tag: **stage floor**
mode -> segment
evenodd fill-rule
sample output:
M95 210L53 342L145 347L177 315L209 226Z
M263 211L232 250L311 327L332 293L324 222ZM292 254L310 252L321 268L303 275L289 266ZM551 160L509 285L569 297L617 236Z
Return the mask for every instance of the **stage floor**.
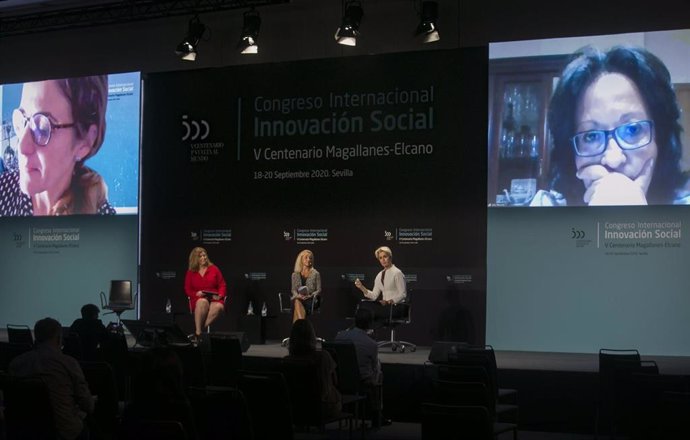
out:
M496 350L497 366L499 370L531 370L598 373L598 353L569 353L518 351L504 351ZM428 360L431 347L418 346L416 351L394 352L389 348L379 350L379 357L382 364L424 365ZM672 356L642 356L643 360L654 360L657 364L661 374L678 375L690 375L690 357ZM256 357L279 358L287 355L287 348L281 346L279 341L268 341L263 345L252 344L244 356Z

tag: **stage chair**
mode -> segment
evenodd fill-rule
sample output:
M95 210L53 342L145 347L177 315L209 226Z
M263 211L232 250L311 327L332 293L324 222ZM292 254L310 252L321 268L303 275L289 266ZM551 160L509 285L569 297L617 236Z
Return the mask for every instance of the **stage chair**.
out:
M495 395L484 383L476 382L466 382L439 380L434 380L434 394L436 403L447 405L462 406L478 406L486 408L491 420L493 433L494 436L507 432L513 432L513 436L515 440L517 439L518 427L516 423L497 422L496 403Z
M609 437L613 439L624 412L623 409L625 402L622 398L623 394L623 382L620 377L629 373L630 369L640 368L641 362L640 352L636 349L611 349L603 348L599 350L599 389L595 420L595 438L599 439L599 429L603 412L608 418Z
M27 346L29 347L33 347L34 342L32 333L30 327L26 325L19 325L7 324L7 329L8 341L10 344Z
M390 339L385 341L379 341L378 344L379 349L390 346L393 352L399 349L402 354L408 349L412 352L416 351L416 345L410 342L398 340L396 336L396 330L398 326L410 324L411 320L412 307L411 302L411 292L408 290L406 299L398 304L391 304L389 307L389 316L383 326L390 329Z
M495 440L493 425L488 410L481 406L468 406L446 405L431 403L422 403L421 414L421 428L422 440Z
M278 293L279 301L280 313L287 314L292 317L293 312L290 297L286 297L280 292ZM311 308L308 316L312 315L315 313L320 313L320 309L321 301L320 295L317 295L315 299L311 302ZM289 337L285 337L281 342L281 346L287 347L289 343ZM324 339L317 336L317 342L323 343Z
M240 371L238 378L238 389L243 393L246 400L252 422L252 430L256 439L281 439L292 440L294 436L292 409L287 383L283 375L279 372L260 372ZM294 407L300 412L305 409Z
M107 309L111 311L103 314L108 314L115 313L117 318L117 324L118 328L121 328L121 315L126 311L135 309L136 299L136 294L133 300L132 293L132 286L130 280L111 280L111 284L108 298L107 300L104 292L100 291L101 309Z

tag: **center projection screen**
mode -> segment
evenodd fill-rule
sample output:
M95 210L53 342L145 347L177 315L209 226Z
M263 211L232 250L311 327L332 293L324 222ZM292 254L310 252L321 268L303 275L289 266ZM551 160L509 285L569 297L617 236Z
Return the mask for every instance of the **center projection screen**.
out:
M9 324L33 326L37 320L49 316L68 326L80 315L80 308L89 302L101 306L101 291L107 297L111 279L131 280L136 286L138 261L139 159L141 96L141 76L139 72L131 72L34 81L0 86L0 108L2 120L0 174L0 252L3 269L3 286L0 298L0 327ZM104 322L116 320L115 315L102 315ZM122 318L135 318L135 311L127 311Z
M601 348L637 348L645 355L690 355L685 335L690 317L690 278L687 234L690 157L690 118L690 31L686 30L494 43L489 48L489 107L487 212L487 342L497 349L512 350L596 353Z

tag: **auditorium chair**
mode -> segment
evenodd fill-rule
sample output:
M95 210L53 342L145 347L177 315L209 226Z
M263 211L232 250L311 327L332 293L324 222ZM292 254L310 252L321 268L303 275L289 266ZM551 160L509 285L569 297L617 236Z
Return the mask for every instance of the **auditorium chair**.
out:
M599 352L599 380L598 397L595 420L595 438L599 438L599 431L602 418L608 420L609 437L613 439L621 424L625 423L627 400L630 385L628 379L631 373L640 369L642 365L640 353L637 349L613 349L601 348Z
M518 427L516 423L510 423L500 422L497 420L496 405L496 399L494 393L484 383L478 382L468 382L441 380L434 380L434 397L435 403L444 405L465 406L476 406L483 407L487 410L491 423L491 427L494 436L507 432L513 432L513 436L515 440L517 439L518 431Z
M369 409L367 404L368 400L366 391L362 385L356 349L354 343L349 340L338 340L334 341L326 341L322 343L322 349L328 352L336 363L337 387L341 393L343 406L353 405L354 409L355 418L360 420L363 436L366 427L364 421ZM382 384L378 384L373 392L381 393Z
M326 425L337 421L342 429L342 422L347 421L349 428L349 438L352 439L354 414L344 411L332 416L323 412L322 399L322 394L323 381L319 372L321 365L312 359L302 359L282 358L280 364L280 370L284 376L288 386L291 407L298 409L293 412L293 422L296 427L303 428L316 427L323 435Z
M56 429L53 410L50 400L50 395L47 385L43 379L38 377L26 378L13 377L0 372L0 387L3 397L5 430L6 438L12 440L57 439L58 435Z
M424 402L421 408L421 440L495 440L494 429L488 410L481 406L472 406L444 405L436 403Z
M30 327L26 325L19 325L7 324L7 328L8 342L11 344L24 346L33 347L34 342L32 333Z
M240 371L238 377L238 388L244 395L252 422L252 430L256 439L281 439L292 440L294 436L294 431L292 414L293 410L290 401L290 397L286 381L281 372L266 372ZM295 408L296 411L301 411L301 408Z

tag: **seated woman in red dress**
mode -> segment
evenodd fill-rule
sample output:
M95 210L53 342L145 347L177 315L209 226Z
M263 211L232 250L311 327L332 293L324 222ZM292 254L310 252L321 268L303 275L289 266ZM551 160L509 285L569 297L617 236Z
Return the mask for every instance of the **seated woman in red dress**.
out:
M190 308L194 315L195 327L194 342L198 342L203 328L212 324L224 311L224 305L226 294L226 283L219 268L209 260L206 250L201 247L195 247L189 255L189 265L185 280L185 292L190 300Z

